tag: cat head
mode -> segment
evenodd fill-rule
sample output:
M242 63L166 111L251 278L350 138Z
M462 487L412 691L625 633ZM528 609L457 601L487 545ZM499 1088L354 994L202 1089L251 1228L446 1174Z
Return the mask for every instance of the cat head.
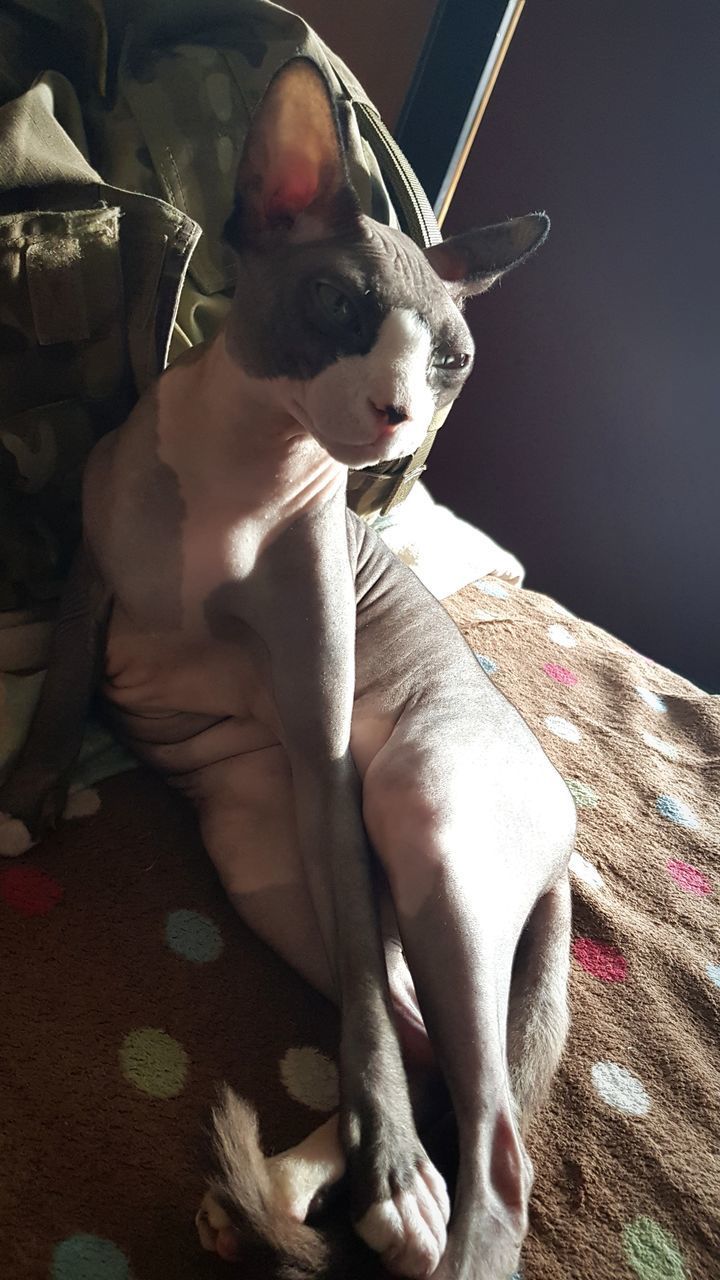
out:
M541 213L459 235L423 251L405 234L364 216L348 177L342 125L321 72L309 60L298 58L287 64L273 79L249 129L237 176L235 205L224 231L237 259L237 288L226 328L227 350L251 378L272 380L284 406L338 461L357 468L410 455L422 441L435 411L454 400L469 375L473 359L473 340L460 310L466 297L485 291L506 272L530 255L545 240L550 222Z

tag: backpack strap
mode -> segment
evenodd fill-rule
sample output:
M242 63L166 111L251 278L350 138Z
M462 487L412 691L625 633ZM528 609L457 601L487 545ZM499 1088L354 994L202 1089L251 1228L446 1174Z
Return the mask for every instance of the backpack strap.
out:
M405 230L415 242L425 248L441 241L442 237L439 226L426 194L404 154L385 125L375 107L369 101L354 99L353 104L361 135L370 145L377 158L383 178L389 188Z

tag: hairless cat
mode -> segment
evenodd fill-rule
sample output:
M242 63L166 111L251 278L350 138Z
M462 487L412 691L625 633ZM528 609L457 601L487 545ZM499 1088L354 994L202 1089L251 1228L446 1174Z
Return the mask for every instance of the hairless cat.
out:
M91 454L84 481L84 539L68 583L42 696L26 746L0 796L0 852L21 853L60 812L91 692L99 679L108 714L135 752L193 800L207 851L242 919L341 1010L340 1111L296 1149L265 1159L252 1111L228 1090L215 1114L218 1172L197 1215L201 1242L230 1260L237 1255L243 1214L304 1275L322 1264L322 1242L304 1219L322 1191L347 1173L355 1229L394 1275L462 1280L504 1280L515 1267L526 1228L532 1169L522 1137L553 1076L566 1034L570 905L567 866L574 836L574 807L566 788L523 720L492 685L444 609L345 505L347 470L403 457L416 450L436 409L456 398L471 368L473 344L460 307L535 250L547 234L548 220L538 213L456 237L426 250L361 213L346 173L342 125L320 72L306 59L294 59L273 79L248 132L226 235L238 262L235 301L217 338L175 363L141 399L123 427L103 437ZM419 1139L410 1091L424 1075L444 1077L459 1131L459 1171L451 1214L445 1184Z

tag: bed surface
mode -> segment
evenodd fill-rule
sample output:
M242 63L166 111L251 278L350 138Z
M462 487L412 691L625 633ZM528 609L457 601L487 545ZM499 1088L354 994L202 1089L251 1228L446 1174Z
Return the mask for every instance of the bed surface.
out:
M24 858L0 864L0 941L3 1024L0 1039L0 1275L11 1280L184 1280L240 1275L247 1280L270 1276L267 1258L253 1257L238 1271L201 1252L192 1219L202 1188L201 1132L216 1085L225 1078L258 1105L265 1142L275 1149L297 1140L335 1106L336 1015L241 925L226 902L195 834L192 815L157 779L137 769L74 796L75 817ZM447 604L487 672L524 715L569 784L578 806L579 828L573 864L574 914L571 1038L550 1102L530 1135L536 1180L522 1280L713 1280L720 1272L720 1146L718 1016L720 1005L720 703L543 597L488 577L456 594ZM379 1274L356 1258L347 1275Z

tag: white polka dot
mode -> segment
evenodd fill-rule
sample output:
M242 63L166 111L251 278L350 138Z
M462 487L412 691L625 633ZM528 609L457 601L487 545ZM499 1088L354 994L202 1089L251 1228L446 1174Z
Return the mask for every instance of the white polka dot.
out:
M591 888L600 889L604 887L604 881L601 875L593 864L582 856L577 850L574 850L571 856L569 864L570 871L580 880Z
M491 579L480 579L474 583L475 587L484 594L500 599L508 599L508 590L498 582Z
M572 743L579 743L582 739L582 734L579 728L563 717L557 716L547 716L544 722L547 728L556 736Z
M651 1108L651 1100L641 1081L628 1070L619 1064L611 1061L600 1061L593 1065L591 1074L594 1087L605 1103L615 1109L634 1116L645 1116Z
M575 647L577 642L575 638L566 627L560 624L552 624L548 629L548 635L551 641L563 647L570 648Z
M668 759L675 760L679 759L679 751L674 745L658 737L647 731L643 730L641 733L642 738L648 746L656 750Z
M230 137L223 135L218 138L216 142L216 152L219 166L222 173L229 173L233 166L235 155L235 149L233 141Z
M334 1110L338 1105L338 1075L336 1065L317 1049L309 1046L289 1049L280 1062L280 1075L285 1088L292 1098L313 1110L327 1112Z
M477 621L488 622L492 622L496 621L496 616L488 611L482 610L477 610L474 615L474 616Z
M213 72L206 77L205 86L209 101L213 111L220 120L225 122L230 119L232 112L231 86L229 76L220 72Z
M660 696L649 690L641 686L636 686L635 691L646 705L657 712L662 714L666 712L667 708L665 702Z
M88 788L71 792L67 800L64 813L65 819L74 819L93 815L98 812L101 806L100 796L95 788Z

